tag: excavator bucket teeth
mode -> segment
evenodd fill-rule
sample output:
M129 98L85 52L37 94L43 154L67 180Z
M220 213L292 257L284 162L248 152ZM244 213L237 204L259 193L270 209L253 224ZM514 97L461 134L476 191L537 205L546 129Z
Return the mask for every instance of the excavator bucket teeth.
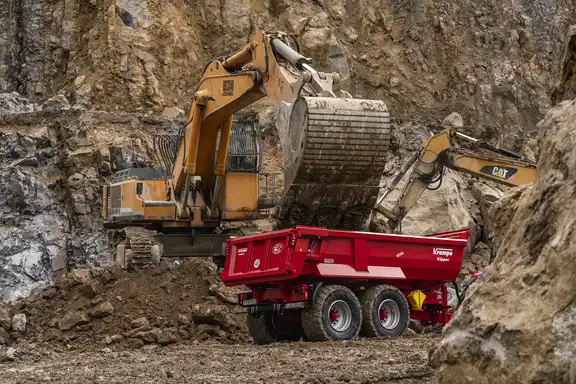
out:
M390 142L390 115L383 101L321 97L301 97L291 104L281 103L277 121L277 126L284 155L285 187L278 214L283 226L291 226L296 224L321 225L333 228L360 229L368 219L377 199L380 181L385 165Z

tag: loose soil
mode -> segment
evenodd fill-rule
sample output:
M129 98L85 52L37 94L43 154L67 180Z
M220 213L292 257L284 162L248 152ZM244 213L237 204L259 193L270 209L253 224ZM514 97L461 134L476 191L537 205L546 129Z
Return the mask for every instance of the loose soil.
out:
M342 342L309 343L303 342L274 344L266 346L257 346L250 343L227 345L211 341L194 345L175 345L164 347L150 345L140 349L119 351L106 349L88 352L43 350L38 348L12 362L0 363L0 382L5 383L140 383L291 383L387 383L420 384L433 382L433 371L428 365L428 350L438 341L439 335L425 334L416 337L380 340L362 340Z

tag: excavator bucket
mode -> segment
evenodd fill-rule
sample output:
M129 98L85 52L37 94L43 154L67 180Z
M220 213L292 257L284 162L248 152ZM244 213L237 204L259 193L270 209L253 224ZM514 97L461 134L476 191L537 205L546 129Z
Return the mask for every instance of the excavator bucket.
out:
M319 225L332 228L363 229L375 205L390 143L390 115L383 101L346 98L318 97L301 97L292 103L281 103L277 119L277 126L284 155L285 182L283 196L278 211L281 227L288 227L296 224Z

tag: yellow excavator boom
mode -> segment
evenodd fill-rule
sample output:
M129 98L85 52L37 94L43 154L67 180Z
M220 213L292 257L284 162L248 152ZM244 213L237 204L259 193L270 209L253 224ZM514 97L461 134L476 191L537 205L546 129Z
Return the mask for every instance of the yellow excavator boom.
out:
M513 151L495 146L489 143L475 139L451 129L447 129L430 138L418 153L413 156L403 167L387 187L375 206L375 210L388 218L391 229L395 229L399 222L404 218L426 189L434 189L432 186L440 182L444 172L444 167L509 186L519 186L533 183L536 177L536 163L522 155ZM381 204L386 197L396 186L413 164L413 170L393 208L389 209ZM472 142L476 149L465 149L454 146L454 138L459 138ZM478 148L487 149L491 153L479 152Z

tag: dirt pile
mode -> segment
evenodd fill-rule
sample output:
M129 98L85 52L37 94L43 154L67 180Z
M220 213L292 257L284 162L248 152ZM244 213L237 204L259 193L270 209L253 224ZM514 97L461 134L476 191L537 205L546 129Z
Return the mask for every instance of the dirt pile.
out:
M225 288L218 279L216 265L201 259L189 259L182 262L163 262L159 267L128 272L114 267L99 270L89 269L76 269L57 278L52 286L45 289L39 294L0 309L0 326L3 330L0 339L0 344L11 345L20 337L38 345L47 343L75 349L114 348L135 348L148 344L196 343L210 339L228 343L248 340L244 315L233 313L231 309L236 298L234 289Z
M576 100L567 100L550 110L538 127L541 133L537 180L531 190L524 193L516 200L517 210L513 215L510 210L503 211L511 220L501 242L496 260L489 268L487 281L475 287L444 334L443 340L431 355L431 362L436 367L440 383L537 383L541 382L572 383L576 380L575 352L576 338L575 322L576 310L576 263L574 256L576 249L576 222L574 217L576 188L576 143L574 137L576 126Z

